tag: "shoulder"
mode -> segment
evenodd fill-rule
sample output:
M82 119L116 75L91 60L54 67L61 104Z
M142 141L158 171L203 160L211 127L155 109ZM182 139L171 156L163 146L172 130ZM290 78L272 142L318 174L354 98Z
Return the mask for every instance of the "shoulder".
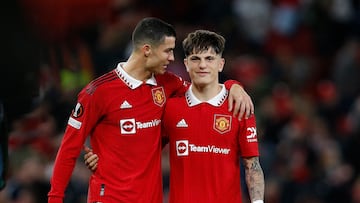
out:
M91 81L83 90L83 92L87 92L86 93L91 95L95 93L95 91L98 91L102 89L108 84L118 79L119 78L115 71L113 70Z
M186 105L186 99L184 94L180 95L175 95L169 98L166 105L168 107L174 107L174 106L178 108L178 107L182 105Z
M178 81L183 81L183 79L179 76L171 72L166 71L164 74L158 74L155 76L158 81L160 82L164 82L167 81L165 82Z

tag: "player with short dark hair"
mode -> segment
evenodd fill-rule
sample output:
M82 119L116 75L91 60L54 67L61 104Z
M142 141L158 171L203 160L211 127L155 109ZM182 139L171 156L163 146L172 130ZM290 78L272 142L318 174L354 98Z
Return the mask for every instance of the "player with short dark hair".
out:
M170 186L169 203L196 203L200 202L215 203L242 202L240 178L240 157L242 158L245 168L245 178L250 198L252 203L262 203L264 196L264 181L263 172L260 166L255 116L240 121L231 115L227 110L228 91L219 81L218 74L223 70L225 61L222 57L225 43L225 39L219 34L206 30L198 30L189 34L183 41L183 47L185 55L184 63L191 80L191 85L183 96L170 98L166 105L163 117L163 125L165 137L169 140L170 158Z

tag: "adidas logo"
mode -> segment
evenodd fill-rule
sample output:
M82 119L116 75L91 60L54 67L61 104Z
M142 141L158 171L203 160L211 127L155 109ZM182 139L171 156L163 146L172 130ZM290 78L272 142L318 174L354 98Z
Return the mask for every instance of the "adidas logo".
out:
M132 105L130 104L125 100L120 106L120 109L125 109L132 108Z
M176 127L188 127L188 125L184 119L182 119L177 123Z

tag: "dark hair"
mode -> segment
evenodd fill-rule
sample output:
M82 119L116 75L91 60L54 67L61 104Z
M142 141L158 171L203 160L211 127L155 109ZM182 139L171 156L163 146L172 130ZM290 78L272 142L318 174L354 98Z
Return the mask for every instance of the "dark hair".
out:
M222 36L214 32L206 30L196 30L195 32L189 33L182 43L185 56L186 57L193 53L197 53L208 50L209 48L213 48L216 53L222 55L223 52L225 47L225 38Z
M157 18L152 17L148 17L141 20L137 25L134 30L132 34L132 38L133 46L136 47L145 43L148 43L152 45L156 46L163 42L165 37L176 37L176 33L174 27L171 25Z

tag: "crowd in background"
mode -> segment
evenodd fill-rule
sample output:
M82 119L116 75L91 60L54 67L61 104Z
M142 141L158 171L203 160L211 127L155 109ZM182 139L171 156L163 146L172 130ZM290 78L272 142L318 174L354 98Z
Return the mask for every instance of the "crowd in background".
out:
M1 38L8 44L5 48L8 54L1 68L1 98L8 113L9 167L7 185L0 193L0 203L39 203L46 202L53 162L77 94L90 80L116 67L117 62L126 60L131 48L131 33L136 23L145 16L158 17L174 25L177 33L176 61L169 66L169 70L189 80L183 64L183 54L181 50L181 41L188 32L203 28L218 32L226 38L225 67L221 80L232 79L240 81L251 96L255 105L261 156L260 160L265 174L265 203L360 203L360 0L174 0L170 1L120 0L18 0L15 6L11 2L11 18L6 26L9 34ZM86 202L88 170L80 157L68 189L66 203ZM167 198L168 174L167 147L164 151L164 193ZM244 203L248 202L245 196Z

